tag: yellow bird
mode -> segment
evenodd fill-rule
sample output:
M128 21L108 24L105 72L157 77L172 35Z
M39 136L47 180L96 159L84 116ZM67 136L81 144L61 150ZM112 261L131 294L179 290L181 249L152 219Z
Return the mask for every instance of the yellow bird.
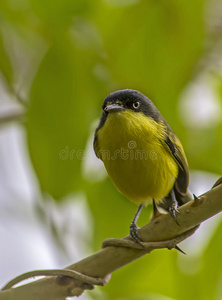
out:
M177 204L182 205L188 192L189 171L186 157L181 143L167 122L161 115L159 111L149 99L141 93L135 90L126 89L112 93L105 98L102 108L102 115L94 136L94 150L98 158L102 160L110 178L118 190L130 200L140 206L139 207L130 226L130 236L137 242L141 242L136 223L143 206L152 202L156 210L156 201L161 206L167 209L176 221Z

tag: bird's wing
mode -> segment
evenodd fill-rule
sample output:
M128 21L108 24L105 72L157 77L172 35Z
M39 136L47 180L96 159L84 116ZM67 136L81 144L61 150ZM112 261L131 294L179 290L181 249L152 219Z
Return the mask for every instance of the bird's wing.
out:
M94 138L93 145L94 151L96 155L100 160L101 158L99 154L98 138L97 134L97 130L96 130Z
M177 137L169 132L165 139L165 143L172 156L175 160L177 163L179 167L179 171L178 176L175 182L175 187L177 190L181 195L185 195L186 194L189 183L189 170L187 160L181 143Z

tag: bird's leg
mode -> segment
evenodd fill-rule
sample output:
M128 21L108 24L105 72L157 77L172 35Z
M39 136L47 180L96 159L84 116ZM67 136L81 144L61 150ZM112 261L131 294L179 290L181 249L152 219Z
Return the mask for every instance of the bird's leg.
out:
M179 212L177 208L178 208L178 203L176 199L175 194L173 189L171 189L170 194L170 201L171 201L169 206L168 209L168 210L170 214L178 225L179 225L177 221L176 213L180 213Z
M130 230L130 235L133 240L138 243L140 243L142 240L139 235L138 230L138 226L136 224L137 221L141 211L143 207L143 204L140 204L138 208L134 217L131 223L129 228Z

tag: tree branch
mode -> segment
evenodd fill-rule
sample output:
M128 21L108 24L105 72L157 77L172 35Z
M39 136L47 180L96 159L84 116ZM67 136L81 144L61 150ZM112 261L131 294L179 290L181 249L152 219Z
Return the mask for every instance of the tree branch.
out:
M146 245L151 247L150 251L154 249L163 247L172 248L179 242L193 233L199 224L222 211L222 179L219 179L212 189L198 198L185 204L179 208L178 222L181 226L178 226L169 214L160 215L159 217L152 220L138 231ZM123 239L123 243L129 244L126 247L122 245L109 246L64 269L72 270L85 275L99 279L103 279L107 282L110 274L118 269L149 252L147 249L138 249L128 246L132 239L128 236ZM12 289L5 290L0 292L0 300L26 299L29 300L63 300L67 297L80 295L86 289L91 289L90 285L79 280L74 279L70 277L58 276L60 277L49 277L35 281L25 285Z
M0 126L3 125L7 124L11 122L15 122L19 121L23 122L25 119L25 113L23 111L19 110L14 110L7 113L8 114L4 113L5 114L1 113L0 116Z

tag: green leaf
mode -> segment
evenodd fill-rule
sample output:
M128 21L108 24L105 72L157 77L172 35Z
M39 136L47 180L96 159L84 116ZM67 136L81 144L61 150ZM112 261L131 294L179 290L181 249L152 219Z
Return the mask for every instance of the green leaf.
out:
M95 62L88 53L77 50L70 38L63 36L63 38L59 38L46 54L42 61L33 83L29 108L27 130L29 147L32 160L43 191L48 192L57 199L78 188L81 181L81 162L84 157L84 150L90 123L94 116L93 104L99 100L99 93L98 92L100 84L93 74L92 70Z
M176 122L177 109L175 103L183 87L190 78L194 67L202 51L203 35L203 18L202 13L204 1L200 0L194 2L184 1L141 1L136 5L121 9L119 8L113 9L105 8L96 21L103 35L104 42L108 58L107 65L118 88L134 88L139 90L151 98L157 105L161 112L163 112L167 119L170 115L172 122Z
M13 76L13 72L11 64L9 57L5 48L3 36L2 35L0 31L0 70L3 75L5 78L9 86L12 84Z
M52 1L36 0L31 0L31 5L34 12L44 21L48 24L53 25L52 30L55 30L55 33L62 28L66 27L71 22L73 17L77 15L79 16L87 13L91 9L92 3L87 0L56 0Z

